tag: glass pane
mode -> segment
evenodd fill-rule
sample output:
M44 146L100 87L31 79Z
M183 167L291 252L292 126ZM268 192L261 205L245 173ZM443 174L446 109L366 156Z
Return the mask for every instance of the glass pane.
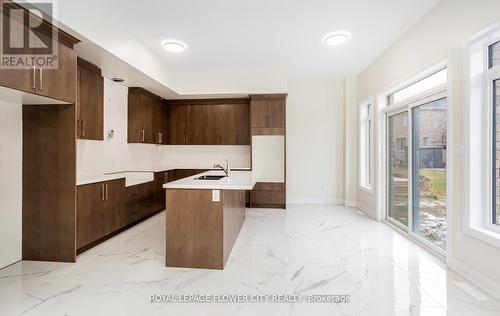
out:
M489 68L495 67L496 66L500 64L500 42L497 42L489 46Z
M446 108L446 97L412 109L412 137L413 191L413 231L441 248L446 249L446 234L447 230L446 219L446 209L447 205L446 194L446 133L447 129Z
M388 155L389 159L388 174L388 217L389 217L406 226L408 225L408 139L407 112L398 114L388 117Z
M500 187L500 79L494 81L494 118L493 145L493 158L492 160L494 164L493 166L494 170L494 195L493 193L494 201L493 214L492 218L494 224L500 225L500 195L499 191Z
M421 80L414 83L409 86L391 94L388 98L389 104L393 104L397 103L421 93L443 84L447 83L447 69L445 68Z

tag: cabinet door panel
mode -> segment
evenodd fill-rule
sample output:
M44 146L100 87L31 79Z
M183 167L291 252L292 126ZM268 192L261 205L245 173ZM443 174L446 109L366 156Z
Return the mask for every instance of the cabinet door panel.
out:
M142 130L141 107L141 102L139 94L129 94L128 97L128 143L142 143Z
M97 184L92 184L80 186L77 187L77 248L81 248L102 237L104 233L103 220L103 184L99 183Z
M237 116L236 120L237 124L236 126L237 144L240 145L250 145L250 105L236 105L236 116Z
M239 105L229 104L223 104L217 106L219 113L219 123L218 123L220 130L218 140L218 145L233 145L237 144L237 135L236 126L237 122L236 117L236 107Z
M76 103L77 79L77 59L76 52L67 46L55 42L56 49L58 49L57 64L58 62L57 68L53 69L49 68L38 68L39 73L36 93L45 96L72 103ZM41 32L36 32L37 37L37 41L41 41L45 45L53 39Z
M102 76L83 67L78 67L78 85L77 102L79 129L78 138L82 139L97 140L103 140L103 121L104 115L103 92L103 78Z
M163 140L165 136L164 130L164 126L163 107L161 100L153 99L152 101L153 109L153 113L154 113L153 117L154 143L157 144L163 144Z
M203 144L208 145L215 145L218 143L219 127L219 112L218 105L203 105L203 124L204 132L203 130L204 139Z
M155 138L153 126L154 116L154 108L153 99L148 96L140 95L141 103L141 122L143 133L143 143L155 144Z
M266 100L255 100L251 101L251 127L254 128L264 128L268 127L268 120L269 112L268 101Z
M268 127L271 128L284 128L285 126L285 105L284 101L280 100L270 100L268 104L269 108Z
M170 105L170 143L173 145L185 145L186 121L186 107L179 105Z
M161 106L162 112L161 111L162 121L162 144L166 145L171 143L170 142L170 112L169 105L165 103L167 102L162 101L162 108Z
M185 105L186 109L186 145L199 145L203 144L203 105Z
M31 67L27 69L0 69L0 86L6 87L31 93L35 93L36 86L34 88L35 73ZM18 34L23 34L24 30L24 26L23 19L22 15L12 13L10 17L7 16L7 10L2 10L2 21L10 21L11 33ZM0 23L0 34L4 34L3 23ZM26 50L20 49L20 53ZM3 6L7 5L6 3L2 3Z
M117 179L119 180L110 181L105 184L107 186L105 189L105 200L106 198L103 219L104 217L103 231L104 229L104 235L111 233L125 226L125 179Z
M161 210L165 209L165 189L163 188L163 184L167 183L168 179L167 172L157 172L159 173L155 173L155 208L154 206L155 211L157 210Z

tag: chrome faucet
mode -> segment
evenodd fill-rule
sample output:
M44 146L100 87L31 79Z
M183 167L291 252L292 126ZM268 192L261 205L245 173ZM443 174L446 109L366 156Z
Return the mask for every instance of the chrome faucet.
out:
M226 167L224 167L220 164L215 164L213 167L213 168L218 169L220 169L224 171L227 178L228 176L229 178L230 173L230 169L229 164L227 159L225 160L226 164Z

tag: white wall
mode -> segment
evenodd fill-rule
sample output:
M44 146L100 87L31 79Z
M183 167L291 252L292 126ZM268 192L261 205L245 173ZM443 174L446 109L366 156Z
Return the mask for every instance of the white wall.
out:
M310 80L306 81L291 81L288 85L288 94L286 110L286 149L287 203L333 203L340 204L344 202L344 85L342 80Z
M232 168L242 168L250 166L250 151L249 146L168 146L145 144L127 144L127 99L128 91L127 87L104 78L104 104L105 108L104 123L104 141L77 140L77 159L78 175L82 176L100 174L106 172L127 170L150 167L160 165L171 165L183 167L210 168L217 162L222 162L225 158L230 161ZM114 137L108 139L107 135L109 130L114 130Z
M500 1L496 0L471 1L467 0L442 0L431 12L424 17L386 52L358 76L358 101L377 94L440 60L448 59L451 73L451 88L449 92L449 116L451 120L448 125L451 132L449 151L450 163L449 168L453 181L447 185L450 193L448 220L449 224L449 235L447 261L451 267L477 283L494 295L500 297L500 270L498 266L500 259L500 250L468 235L463 232L464 205L463 200L463 158L459 151L462 145L464 127L462 123L463 113L463 88L462 84L463 58L462 46L464 41L487 26L500 20ZM372 215L376 215L377 202L374 195L358 191L358 205L369 211ZM382 189L375 186L375 193ZM376 120L376 129L380 123ZM374 147L381 147L377 142ZM380 161L375 162L380 165Z
M21 260L22 252L22 105L0 101L0 143L2 145L0 157L0 268Z

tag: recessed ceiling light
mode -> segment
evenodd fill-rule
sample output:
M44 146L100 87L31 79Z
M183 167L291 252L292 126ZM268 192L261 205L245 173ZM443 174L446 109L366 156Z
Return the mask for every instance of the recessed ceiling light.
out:
M325 36L324 39L324 43L329 46L336 46L341 45L345 43L349 40L350 36L350 34L346 32L336 32Z
M175 40L167 40L163 42L162 45L164 48L166 50L173 53L179 53L183 52L186 48L187 46L183 43L179 41Z

